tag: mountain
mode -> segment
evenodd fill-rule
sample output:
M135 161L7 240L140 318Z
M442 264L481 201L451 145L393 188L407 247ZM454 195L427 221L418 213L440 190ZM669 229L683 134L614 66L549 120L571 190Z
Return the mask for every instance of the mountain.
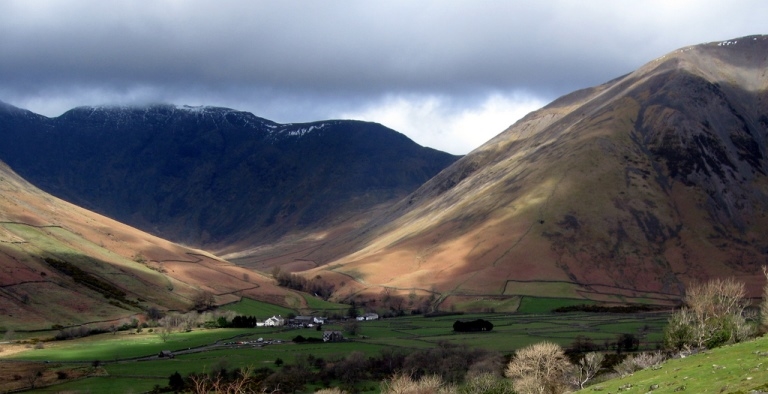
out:
M327 248L347 248L346 252L305 273L307 277L321 276L338 284L336 298L387 298L395 294L412 297L436 296L442 307L469 309L485 300L510 299L527 295L623 302L675 302L688 282L731 275L746 282L749 294L758 297L761 284L760 267L768 263L768 163L766 156L768 121L768 36L753 36L683 48L655 60L633 72L601 85L571 93L532 113L446 169L355 233ZM312 251L301 258L313 259Z
M356 220L381 206L393 203L411 192L459 157L419 146L403 135L378 124L340 120L295 124L280 124L243 112L225 108L154 105L142 107L78 107L55 118L47 118L3 103L0 107L0 158L27 180L44 190L69 201L165 238L211 249L234 250L274 241L289 234L327 228L350 222L357 227Z
M304 302L302 297L274 285L272 280L254 272L236 266L206 252L172 243L58 199L36 188L21 178L4 163L0 162L0 317L0 325L5 330L44 330L56 325L68 326L92 323L105 327L111 324L119 326L152 306L161 310L189 310L197 296L205 292L212 293L216 304L236 301L242 296L287 305L298 306Z

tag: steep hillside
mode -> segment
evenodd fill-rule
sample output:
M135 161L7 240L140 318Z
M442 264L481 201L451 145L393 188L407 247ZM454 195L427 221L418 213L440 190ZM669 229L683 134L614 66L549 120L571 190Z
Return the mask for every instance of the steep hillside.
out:
M753 340L708 350L682 358L668 360L657 367L641 370L622 378L616 378L597 383L577 392L586 393L602 392L609 393L616 393L624 391L649 392L656 394L678 393L683 391L703 394L710 393L765 393L768 388L768 369L765 364L768 346L768 337L764 336Z
M768 263L768 185L766 151L768 126L768 36L755 36L683 48L653 61L634 72L596 87L574 92L529 115L481 147L459 160L344 243L354 252L306 273L345 283L336 297L343 298L358 294L433 294L442 298L445 306L490 297L540 295L614 301L669 302L678 298L687 282L714 276L734 276L746 282L751 295L759 295L759 266Z
M37 189L10 170L4 163L0 162L0 326L4 329L18 330L49 329L54 325L68 326L96 322L118 324L152 306L162 309L186 310L192 307L194 297L203 292L214 293L216 303L232 302L243 296L299 307L301 298L273 285L270 279L231 264L205 252L169 242L55 198Z
M377 124L353 121L329 121L301 124L278 124L247 113L224 108L157 105L142 107L80 107L50 119L4 104L0 108L0 134L5 142L0 146L0 158L26 179L46 191L79 205L169 239L212 249L236 251L254 244L264 244L294 232L333 227L385 204L390 204L408 194L458 158L452 155L419 146L401 134Z

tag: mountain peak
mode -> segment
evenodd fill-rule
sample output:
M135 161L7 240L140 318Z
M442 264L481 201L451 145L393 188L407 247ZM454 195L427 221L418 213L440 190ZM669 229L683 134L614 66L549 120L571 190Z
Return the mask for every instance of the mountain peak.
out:
M626 302L671 301L680 296L687 282L713 277L734 276L746 282L750 294L758 295L762 279L759 273L768 245L761 235L768 231L768 115L768 36L747 37L686 47L663 56L622 77L565 96L532 113L436 176L361 232L357 251L307 273L325 278L351 276L360 279L356 287L347 285L342 296L414 288L425 282L445 297L445 306L468 304L479 297L505 297L555 293L562 297Z

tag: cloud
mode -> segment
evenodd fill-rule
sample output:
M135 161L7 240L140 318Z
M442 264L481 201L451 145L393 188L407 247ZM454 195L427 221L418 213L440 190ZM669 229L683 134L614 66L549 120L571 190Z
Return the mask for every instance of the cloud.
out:
M171 0L144 2L128 0L44 0L38 1L10 0L0 1L0 75L4 76L0 99L53 117L72 106L111 103L165 102L229 106L284 123L325 119L341 114L374 116L386 112L393 128L402 123L416 134L429 129L435 137L415 136L415 140L438 141L440 150L461 115L505 113L485 108L495 101L518 108L522 96L545 102L576 89L593 86L633 70L655 58L683 46L761 33L768 4L760 0L702 1L647 0L642 2L553 0L534 2L407 0L353 2ZM371 118L386 125L387 119ZM442 122L438 114L452 120Z
M520 93L505 94L494 93L481 99L460 103L454 102L450 97L440 96L406 96L388 97L356 111L339 114L338 118L374 121L406 134L417 143L425 146L436 147L453 154L464 154L474 149L506 129L515 121L530 112L544 106L544 102L534 97Z

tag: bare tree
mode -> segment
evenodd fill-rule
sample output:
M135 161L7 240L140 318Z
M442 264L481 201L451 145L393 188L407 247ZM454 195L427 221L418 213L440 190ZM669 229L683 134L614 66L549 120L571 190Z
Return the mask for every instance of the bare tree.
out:
M584 389L585 384L596 376L600 369L604 358L604 353L590 352L584 355L584 357L579 360L578 364L573 366L571 378L572 382L581 389Z
M162 342L166 342L171 336L175 327L173 321L172 316L169 315L159 320L159 325L155 331Z
M743 315L746 304L744 284L728 277L728 279L714 279L702 284L694 283L687 290L684 301L686 306L671 316L669 324L665 334L665 340L670 347L681 348L691 346L697 348L707 347L712 348L728 343L738 342L751 335L751 329Z
M32 389L36 388L37 381L43 378L43 372L46 370L42 367L38 367L31 370L27 376L27 380L29 384Z
M516 355L508 364L506 370L506 376L512 379L515 392L522 394L551 394L560 393L565 390L565 374L571 366L561 347L556 344L546 341L531 345L517 351Z
M346 334L353 336L359 335L362 331L360 323L355 319L351 319L344 321L342 324L343 329Z
M764 275L766 279L766 283L763 288L762 301L760 305L760 329L762 333L768 333L768 266L763 266L762 269Z
M434 375L426 375L415 381L410 375L400 373L392 378L381 383L381 394L419 393L451 394L459 392L456 387L445 383L440 376Z
M215 299L213 294L209 291L199 291L193 298L194 308L198 310L206 310L211 308L215 303Z

